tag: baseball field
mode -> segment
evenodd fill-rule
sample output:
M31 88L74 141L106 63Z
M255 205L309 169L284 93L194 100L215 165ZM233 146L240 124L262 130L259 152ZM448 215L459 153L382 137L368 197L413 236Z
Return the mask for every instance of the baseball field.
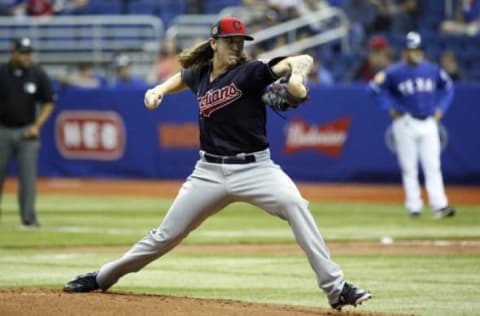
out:
M60 179L40 179L38 186L37 211L42 225L40 229L28 230L20 226L16 196L17 184L15 179L8 179L1 204L0 243L0 315L198 315L202 316L237 315L300 315L480 315L480 187L447 186L447 194L458 212L456 217L436 221L427 207L419 219L409 219L403 208L403 191L398 185L299 184L301 192L311 203L311 210L336 262L342 267L347 280L358 286L372 290L373 299L356 308L348 307L340 313L330 309L324 295L317 288L314 274L286 223L244 203L233 204L204 223L171 252L137 273L126 276L107 293L67 294L62 292L63 284L76 275L96 270L104 263L118 257L151 229L158 226L182 182Z

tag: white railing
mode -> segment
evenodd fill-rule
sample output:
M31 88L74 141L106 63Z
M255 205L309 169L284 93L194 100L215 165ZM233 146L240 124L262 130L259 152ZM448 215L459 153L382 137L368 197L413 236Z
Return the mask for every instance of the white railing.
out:
M150 63L155 59L159 46L164 34L164 24L158 17L146 15L84 15L82 16L66 16L42 18L34 18L28 17L18 18L4 17L0 18L0 60L6 60L10 50L11 40L17 37L27 36L32 39L35 50L36 59L41 63L50 64L88 62L99 64L109 62L113 54L121 49L137 54L137 61L141 62L144 60Z
M219 15L213 14L207 14L205 15L179 15L172 20L171 25L166 32L166 37L176 38L179 42L180 46L185 48L190 46L199 40L208 38L210 34L210 29L213 24L219 19Z
M288 40L286 45L261 54L261 58L270 56L287 55L311 48L316 47L333 40L340 40L343 51L347 52L349 49L348 26L348 20L343 10L337 8L326 6L322 6L319 10L271 27L266 28L253 34L255 41L251 42L246 42L247 49L253 49L264 42L272 40L279 36L286 36ZM185 47L191 46L195 42L199 40L208 38L210 33L210 28L223 14L216 15L179 15L173 20L172 25L166 32L166 37L174 37ZM306 27L314 27L317 33L309 37L300 39L299 30ZM236 8L226 8L222 11L235 16Z
M320 10L304 15L286 22L260 31L253 34L255 41L251 43L247 43L246 47L254 46L281 35L287 35L288 42L282 46L261 54L257 57L263 58L275 56L288 55L300 52L310 48L317 47L332 40L340 40L342 45L342 49L345 53L350 49L349 44L348 29L349 21L342 9L331 7L322 7ZM300 39L296 31L305 27L314 27L316 30L316 34Z
M43 18L20 18L4 17L0 18L0 61L6 61L10 52L11 39L25 35L31 37L34 43L36 60L42 64L59 65L70 65L82 62L88 62L98 65L106 65L110 63L113 55L120 50L129 51L135 61L135 66L145 72L154 61L164 36L171 36L177 38L183 47L189 47L195 41L208 38L211 26L217 21L220 15L180 15L175 18L170 28L165 33L163 23L158 17L146 15L103 15L81 16L66 16ZM253 34L255 41L246 43L248 50L280 36L286 36L288 40L286 46L276 48L259 56L264 57L279 55L288 55L321 45L331 40L340 40L344 49L348 51L348 20L342 10L326 6L322 6L319 10L289 21L262 30ZM300 30L306 27L315 27L316 33L309 37L300 39Z

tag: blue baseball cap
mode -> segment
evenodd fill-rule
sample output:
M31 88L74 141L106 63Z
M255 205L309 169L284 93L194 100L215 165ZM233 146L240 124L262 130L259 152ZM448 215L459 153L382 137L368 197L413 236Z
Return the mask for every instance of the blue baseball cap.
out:
M405 40L405 48L410 49L421 49L422 47L422 40L420 34L412 31L407 34Z

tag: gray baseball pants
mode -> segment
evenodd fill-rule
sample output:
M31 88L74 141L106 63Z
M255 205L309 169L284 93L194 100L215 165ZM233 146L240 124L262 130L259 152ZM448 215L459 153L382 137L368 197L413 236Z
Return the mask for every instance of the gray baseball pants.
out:
M101 289L106 290L117 282L119 278L128 273L137 272L149 263L165 254L174 247L193 230L201 224L205 219L221 210L230 203L239 201L249 203L258 207L273 215L285 220L289 223L297 242L306 254L313 269L316 274L319 287L324 291L330 303L337 301L344 284L343 274L339 266L332 261L325 243L308 208L308 202L304 200L293 181L284 173L282 169L271 160L269 149L255 153L255 162L244 164L223 164L206 162L202 152L193 172L182 186L177 196L159 227L153 230L137 243L120 258L102 266L97 275L97 283Z
M24 136L28 127L11 128L0 125L0 199L3 191L3 187L7 174L10 161L15 157L19 182L18 200L21 219L23 224L30 224L37 223L37 219L35 209L35 203L37 168L38 154L41 142L37 139L26 139Z

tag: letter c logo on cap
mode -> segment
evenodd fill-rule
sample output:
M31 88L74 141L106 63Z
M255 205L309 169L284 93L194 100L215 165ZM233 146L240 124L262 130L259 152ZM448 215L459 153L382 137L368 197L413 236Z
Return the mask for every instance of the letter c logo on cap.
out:
M236 20L232 21L232 23L233 29L241 31L239 30L242 30L242 23L240 21Z

